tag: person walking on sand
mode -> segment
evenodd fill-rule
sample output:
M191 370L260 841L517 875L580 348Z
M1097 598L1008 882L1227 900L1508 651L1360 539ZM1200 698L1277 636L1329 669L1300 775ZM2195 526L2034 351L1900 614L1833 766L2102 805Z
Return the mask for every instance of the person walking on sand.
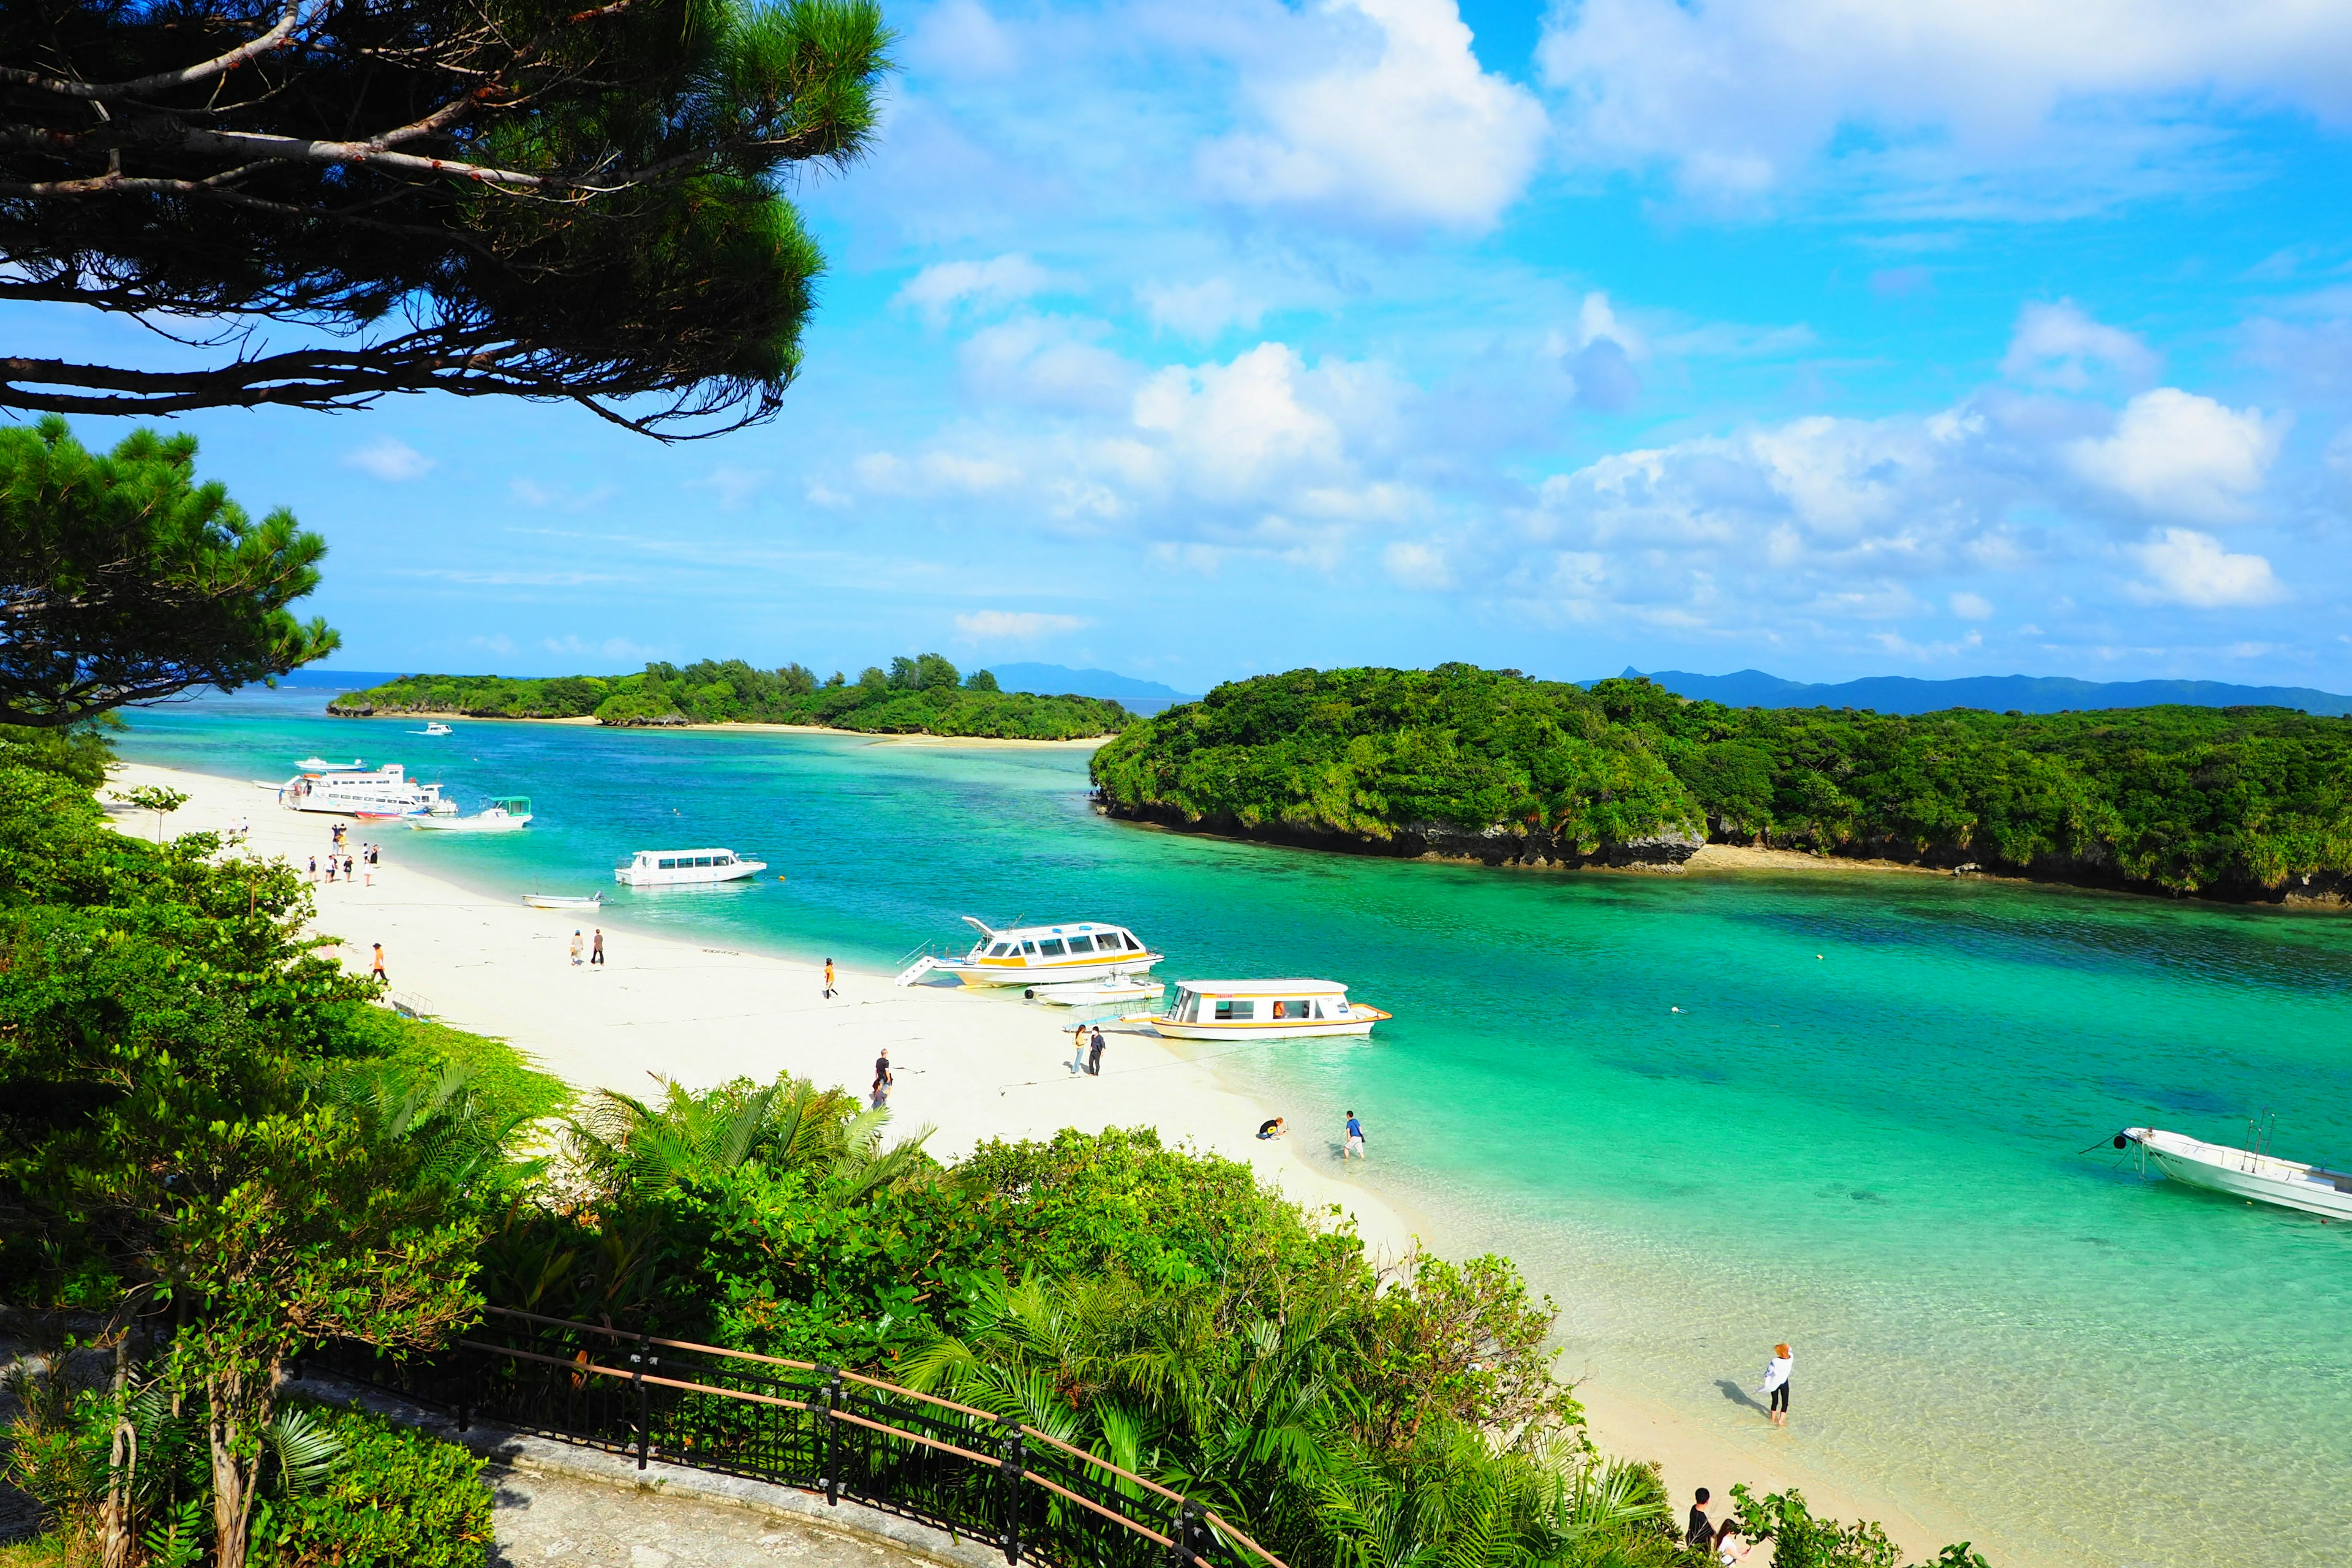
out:
M835 969L834 960L828 956L824 963L824 998L832 1000L835 995Z
M605 964L604 946L601 928L595 928L593 937L590 961L590 966L600 968Z
M1711 1496L1709 1489L1702 1486L1696 1489L1694 1501L1688 1516L1685 1535L1686 1545L1691 1551L1703 1553L1708 1551L1716 1536L1716 1530L1706 1510Z
M1343 1161L1350 1156L1365 1160L1365 1141L1362 1128L1355 1111L1349 1109L1346 1113Z
M372 977L375 980L388 984L383 945L380 942L373 943L373 954L372 971Z
M1092 1030L1088 1047L1087 1072L1091 1076L1099 1077L1101 1073L1101 1063L1106 1043L1103 1034L1097 1024Z
M1774 1353L1766 1369L1762 1386L1755 1391L1759 1395L1769 1395L1768 1414L1774 1426L1784 1427L1787 1424L1793 1357L1790 1345L1781 1343L1775 1346Z
M1086 1072L1087 1055L1087 1026L1082 1022L1074 1026L1073 1035L1074 1054L1071 1065L1074 1072L1082 1073Z
M582 931L575 929L571 939L569 947L571 966L581 967L583 962L583 938Z
M376 864L376 853L373 845L363 846L361 860L362 868L363 886L372 887L373 871Z
M870 1107L879 1110L887 1105L890 1089L895 1081L887 1057L887 1047L881 1048L875 1065L874 1077L870 1093Z
M313 854L309 859L308 874L310 879L315 883L318 878L319 869L318 858Z

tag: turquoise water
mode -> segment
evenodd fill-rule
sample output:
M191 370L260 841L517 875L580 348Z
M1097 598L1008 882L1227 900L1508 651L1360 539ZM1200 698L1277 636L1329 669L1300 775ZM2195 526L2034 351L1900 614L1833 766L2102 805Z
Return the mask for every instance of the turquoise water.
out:
M1311 1130L1361 1111L1377 1163L1364 1174L1475 1245L1509 1252L1563 1306L1564 1371L1604 1370L1705 1424L1754 1429L1741 1401L1775 1339L1799 1348L1790 1457L1993 1544L2004 1563L2266 1565L2352 1562L2352 1513L2332 1495L2352 1469L2352 1230L2143 1180L2117 1154L2076 1152L2126 1124L2152 1123L2235 1143L2250 1113L2274 1107L2280 1152L2352 1163L2352 920L1912 877L1773 875L1666 879L1499 872L1329 856L1196 838L1105 821L1087 809L1081 752L917 748L828 736L635 733L478 722L430 742L402 721L326 721L315 693L272 693L141 713L122 749L131 757L260 780L308 753L404 760L467 803L510 791L533 795L541 817L515 838L402 837L396 854L498 891L606 889L613 921L877 966L961 931L959 915L1108 918L1130 923L1172 956L1169 975L1304 973L1339 977L1398 1016L1371 1042L1298 1042L1221 1056L1218 1070ZM653 843L723 845L772 861L790 880L635 897L609 881L614 861Z

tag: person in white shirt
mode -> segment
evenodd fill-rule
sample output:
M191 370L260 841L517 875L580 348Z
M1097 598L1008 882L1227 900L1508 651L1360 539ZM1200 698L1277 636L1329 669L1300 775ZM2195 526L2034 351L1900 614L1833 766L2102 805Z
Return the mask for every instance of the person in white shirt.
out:
M1793 1353L1787 1343L1776 1344L1773 1356L1766 1369L1763 1385L1755 1391L1759 1395L1769 1395L1768 1414L1774 1425L1784 1427L1787 1423Z

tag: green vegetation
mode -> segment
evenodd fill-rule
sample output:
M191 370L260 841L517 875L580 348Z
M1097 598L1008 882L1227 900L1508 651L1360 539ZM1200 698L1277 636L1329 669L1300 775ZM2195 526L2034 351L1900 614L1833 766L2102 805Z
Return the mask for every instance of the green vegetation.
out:
M1117 732L1135 718L1113 700L1003 692L986 669L965 678L940 654L894 658L889 670L869 667L854 683L838 672L824 681L797 663L770 671L737 660L649 664L642 673L610 678L582 676L539 679L416 675L343 695L329 710L349 717L382 713L456 713L463 716L528 719L593 717L602 724L625 727L740 722L811 725L872 733L1049 740L1089 738Z
M41 728L72 727L126 703L154 700L195 687L234 688L287 672L332 652L340 639L321 620L298 622L286 607L314 590L326 545L282 508L255 523L217 482L194 482L195 437L134 429L106 455L83 448L62 418L51 415L34 426L0 428L0 724Z
M348 1337L397 1352L433 1347L478 1311L474 1258L490 1205L530 1171L506 1152L555 1090L495 1043L388 1019L371 1003L375 986L342 973L305 932L310 890L287 866L230 857L210 833L151 845L115 831L73 776L0 762L0 1300L57 1353L80 1347L110 1354L114 1375L96 1390L52 1374L28 1379L7 1464L65 1533L110 1562L164 1561L242 1568L305 1479L331 1478L334 1444L278 1402L277 1372L321 1336Z
M2236 898L2343 892L2352 866L2352 721L2268 709L2163 708L2028 716L1961 710L1905 718L1855 710L1736 709L1681 699L1646 680L1605 680L1585 689L1455 664L1427 671L1306 670L1232 684L1139 723L1095 754L1092 776L1112 812L1221 830L1417 853L1431 848L1484 858L1582 862L1651 841L1677 858L1694 838L2008 871L2061 879Z

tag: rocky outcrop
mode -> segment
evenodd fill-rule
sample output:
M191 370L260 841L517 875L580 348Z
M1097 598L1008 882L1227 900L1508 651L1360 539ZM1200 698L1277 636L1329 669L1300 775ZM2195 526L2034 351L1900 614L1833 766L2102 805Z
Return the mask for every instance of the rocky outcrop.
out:
M658 713L635 713L597 714L596 721L600 726L633 728L637 727L685 727L693 721L681 712L671 710Z
M1572 868L1589 866L1677 871L1706 843L1701 837L1674 831L1584 850L1577 843L1543 831L1504 826L1473 828L1431 821L1403 824L1387 837L1339 832L1317 825L1285 822L1248 824L1228 815L1194 819L1177 810L1148 804L1132 807L1097 795L1097 807L1113 817L1152 822L1175 828L1327 850L1395 858L1474 862L1486 865Z

